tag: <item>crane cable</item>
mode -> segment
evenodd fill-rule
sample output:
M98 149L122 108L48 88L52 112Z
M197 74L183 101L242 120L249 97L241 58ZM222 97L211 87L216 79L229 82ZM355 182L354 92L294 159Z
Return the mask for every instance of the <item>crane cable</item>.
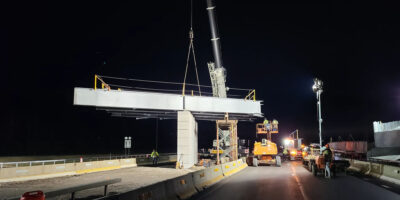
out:
M196 75L197 81L197 85L199 90L199 94L201 97L201 93L199 79L195 54L193 42L194 37L193 28L193 0L191 0L190 26L189 36L190 40L188 52L187 59L186 67L185 72L183 84L182 91L182 95L184 96L185 94L186 80L188 68L189 64L190 54L192 51L194 64Z

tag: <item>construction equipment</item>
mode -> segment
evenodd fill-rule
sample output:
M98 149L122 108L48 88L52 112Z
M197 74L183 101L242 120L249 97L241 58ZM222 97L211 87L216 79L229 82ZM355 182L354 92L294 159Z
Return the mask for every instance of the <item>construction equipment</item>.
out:
M224 67L223 67L220 43L220 37L218 31L216 19L216 7L213 0L207 0L207 9L209 18L211 33L211 39L213 52L214 62L209 62L208 67L212 86L213 96L223 98L227 98L227 89L229 89L225 86L226 78L226 71Z
M284 148L289 154L289 159L293 161L294 160L298 160L302 159L302 150L304 146L302 143L302 138L299 138L298 135L298 130L296 130L289 134L289 137L284 139ZM295 138L294 133L296 133L296 137Z
M313 143L303 149L302 156L302 161L304 166L310 171L312 170L312 164L320 154L320 148L319 144L317 144Z
M326 179L327 178L330 178L335 177L336 172L335 170L335 166L334 162L330 162L329 169L330 167L331 174L329 174L325 173L325 169L326 165L325 160L323 155L319 155L314 158L316 159L311 160L311 171L314 176L316 176L320 173L325 174Z
M220 40L220 36L219 36L216 18L216 7L213 0L207 0L207 10L209 19L211 34L211 39L214 61L215 62L209 62L208 64L213 94L214 97L225 98L227 97L227 88L225 84L226 80L226 71L223 66L221 53ZM223 120L216 120L216 139L214 142L213 146L215 149L211 150L210 154L216 153L217 164L221 164L221 160L226 160L233 161L238 159L237 130L237 120L229 120L228 114L227 112Z
M256 124L256 137L257 139L254 144L253 156L248 158L249 165L257 166L265 164L266 165L275 165L279 167L281 166L281 158L278 154L278 151L276 143L273 143L271 139L271 134L278 134L278 120L274 120L270 123L260 123Z
M241 157L248 157L249 155L249 144L250 140L242 139L238 139L238 156Z
M321 155L320 147L319 144L313 143L303 149L303 165L311 172L317 177L318 173L323 173L325 170L325 161L323 155ZM338 158L333 154L330 164L331 177L327 176L326 177L328 178L335 177L337 171L345 171L350 165L350 163L346 160Z

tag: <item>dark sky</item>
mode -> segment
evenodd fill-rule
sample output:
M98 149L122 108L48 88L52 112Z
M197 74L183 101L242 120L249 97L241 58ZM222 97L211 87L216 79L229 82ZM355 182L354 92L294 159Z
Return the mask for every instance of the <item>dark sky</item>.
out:
M110 1L106 3L94 2L49 1L45 2L31 1L7 6L1 27L2 102L0 155L118 153L122 152L122 137L129 134L134 138L135 152L150 151L155 145L155 119L142 120L115 118L93 108L73 106L73 87L93 87L93 75L98 74L120 77L179 82L183 80L188 44L190 1L133 1L118 4ZM263 111L268 119L276 118L280 123L280 138L298 128L301 136L309 142L317 142L316 98L311 89L314 76L324 80L324 91L322 95L323 129L324 138L348 138L350 134L357 140L373 139L372 121L391 121L400 119L400 23L397 6L388 4L341 3L267 3L263 1L220 1L216 2L224 65L227 70L227 86L239 88L256 88L257 98L264 100ZM204 0L194 0L194 19L195 45L201 85L210 85L207 62L213 60L208 19ZM159 121L160 152L176 151L176 120ZM215 125L211 122L200 122L199 146L207 148L211 146L215 133ZM239 123L239 137L254 139L255 123ZM189 71L189 82L195 82L193 71Z

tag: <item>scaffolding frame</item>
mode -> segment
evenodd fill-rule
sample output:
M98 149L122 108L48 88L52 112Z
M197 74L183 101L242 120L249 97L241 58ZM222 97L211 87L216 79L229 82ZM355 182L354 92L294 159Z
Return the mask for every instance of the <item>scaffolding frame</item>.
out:
M217 164L221 164L221 157L226 157L227 156L228 156L230 161L233 161L238 159L238 146L237 141L238 143L237 132L237 126L238 120L229 120L229 116L227 113L224 120L216 120L216 130L217 150ZM220 138L222 131L220 130L227 130L230 132L228 137L230 138L229 140L230 142L229 147L225 147L225 149L221 149L223 151L222 156L220 156L220 148L221 148L220 142Z

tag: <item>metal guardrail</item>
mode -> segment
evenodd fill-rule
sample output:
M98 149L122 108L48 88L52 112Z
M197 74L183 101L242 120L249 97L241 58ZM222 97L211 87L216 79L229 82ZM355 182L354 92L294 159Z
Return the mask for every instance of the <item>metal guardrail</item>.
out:
M4 162L0 163L0 168L18 167L27 166L45 165L48 164L65 164L66 160L64 159L60 159L62 160L46 160L32 161L28 161L10 162Z
M256 101L256 96L255 89L254 89L250 91L248 95L243 99L247 100L251 100Z
M80 157L78 158L69 159L47 160L28 161L8 162L0 162L0 169L3 168L26 167L36 166L43 165L51 165L60 164L73 163L77 163L81 162L81 158ZM146 158L150 157L150 154L138 154L134 155L114 155L98 157L82 157L82 162L102 161L107 160L127 159L132 158ZM167 153L163 154L160 154L160 156L163 156L176 155L176 153Z
M71 200L74 200L75 198L75 193L80 191L90 189L104 186L104 191L103 195L106 196L107 194L108 185L121 182L121 178L116 178L118 179L114 179L103 181L86 184L79 185L61 189L45 193L45 197L48 198L55 197L67 194L71 194ZM19 196L18 198L6 199L9 200L19 200L20 198Z

